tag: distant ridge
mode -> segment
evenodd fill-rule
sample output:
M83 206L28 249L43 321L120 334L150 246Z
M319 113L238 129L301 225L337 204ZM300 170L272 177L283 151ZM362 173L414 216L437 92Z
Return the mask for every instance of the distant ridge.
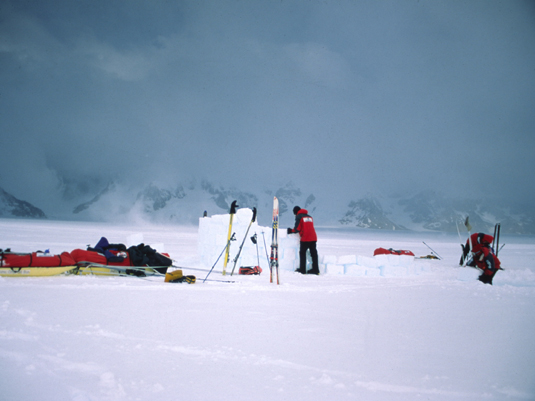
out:
M0 189L0 217L12 217L35 218L47 218L44 212L30 203L26 201L18 199L1 188Z

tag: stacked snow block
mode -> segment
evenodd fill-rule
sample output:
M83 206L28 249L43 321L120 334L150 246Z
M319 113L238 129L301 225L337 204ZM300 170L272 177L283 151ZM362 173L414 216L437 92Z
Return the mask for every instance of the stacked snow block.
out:
M200 256L201 264L207 267L211 267L225 248L228 241L228 234L230 214L224 214L222 215L214 215L210 217L203 217L199 219L198 252ZM246 208L242 209L238 209L233 218L233 223L231 233L235 233L235 241L231 241L228 261L227 266L227 270L232 269L233 261L236 256L252 218L252 210ZM256 247L249 238L256 233L261 236L256 220L249 230L248 237L245 241L243 247L240 257L238 261L237 268L241 265L256 265ZM220 271L223 269L225 253L223 253L214 269ZM260 246L263 252L263 243L258 243L260 253Z
M400 255L376 255L374 257L378 264L381 271L381 275L387 277L399 277L413 275L414 271L415 260L414 256Z
M234 274L238 274L240 266L260 266L264 272L269 272L269 266L264 245L264 238L268 257L271 253L271 245L272 231L271 227L263 227L258 225L256 221L252 223L244 243L244 238L252 218L252 210L247 208L239 208L233 218L232 231L235 235L236 240L231 242L227 267L227 271L229 275L234 265L234 260L243 241L243 247L236 265ZM230 214L222 214L209 217L201 217L199 221L198 244L198 252L201 264L206 267L212 267L221 253L223 253L215 267L214 271L222 271L224 265L224 250L227 244ZM299 235L287 235L286 229L279 229L278 235L279 245L279 270L295 270L299 262L298 250L299 246ZM257 233L258 255L256 246L251 239Z
M320 256L320 270L322 274L375 277L383 276L384 277L399 277L419 275L429 269L429 264L419 260L412 256L402 255L378 255L370 257L359 255L344 255L340 256L328 255Z
M238 274L239 266L260 266L264 272L269 271L269 266L266 256L267 247L267 256L271 256L271 227L263 227L258 225L256 221L252 223L244 243L245 234L253 216L253 211L247 208L237 209L232 221L232 228L231 232L235 234L236 241L231 241L227 269L227 274L231 272L234 265L234 261L243 241L243 247L236 265L234 274ZM200 217L199 224L198 248L201 264L206 267L212 267L219 256L223 252L214 269L216 271L222 271L225 257L224 250L227 243L230 214L221 214L208 217ZM279 270L296 270L299 263L299 235L287 235L286 229L279 229ZM257 234L258 253L255 245L250 238ZM265 238L266 249L263 247Z
M399 277L419 275L429 268L429 264L412 256L402 255L378 255L374 256L350 255L337 256L333 255L321 255L321 243L318 247L320 267L320 274L371 277ZM206 267L211 268L221 253L223 253L213 271L222 271L224 262L224 250L227 242L230 214L199 218L198 248L201 264ZM237 276L240 266L260 266L263 272L269 272L269 267L264 246L264 237L268 256L271 254L271 241L272 231L271 227L262 227L255 222L252 223L246 238L234 272ZM287 230L281 228L278 233L279 247L279 271L295 271L299 266L299 234L287 234ZM229 275L234 265L234 260L239 250L252 217L252 209L242 208L237 210L233 218L232 233L235 233L236 240L231 242L227 270ZM249 238L257 234L258 256L256 246ZM311 262L309 254L308 266L307 270L311 269Z
M320 264L320 270L325 274L330 274L354 276L377 276L382 275L376 260L372 257L367 257L359 255L345 255L339 256L329 255L325 255Z
M279 269L287 271L294 271L299 268L299 251L300 239L299 234L287 234L287 229L279 229ZM308 269L311 269L311 261L309 261Z

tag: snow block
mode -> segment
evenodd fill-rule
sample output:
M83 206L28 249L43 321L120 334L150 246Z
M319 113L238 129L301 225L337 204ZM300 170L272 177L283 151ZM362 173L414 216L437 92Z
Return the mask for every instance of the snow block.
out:
M137 234L132 234L127 236L126 242L126 246L128 247L135 246L139 244L144 243L144 237L143 233L135 233ZM154 249L159 249L157 248L156 248Z
M404 266L411 266L414 264L415 258L414 256L404 255L400 255L402 256L398 256L398 264Z
M357 264L357 256L355 255L342 255L344 256L339 256L337 259L337 264L347 265L352 264Z
M334 255L324 255L322 258L322 263L326 265L329 264L336 264L337 262L337 257Z
M279 262L279 270L291 271L295 271L296 270L298 265L298 261L294 260L280 259Z
M283 250L282 258L286 259L287 260L296 260L297 258L298 250L295 248L285 247Z
M369 277L380 277L381 275L381 271L379 268L375 267L370 267L366 269L366 276Z
M340 275L344 275L344 265L332 264L328 263L330 264L326 264L325 271L326 274Z
M373 267L369 267L357 265L353 265L346 265L345 268L345 274L348 276L358 276L373 277L377 277L381 276L381 271L379 268Z
M216 269L222 269L224 262L224 251L227 243L230 214L222 214L209 217L203 217L199 219L198 244L198 250L201 264L207 267L212 267L220 255L221 256L217 264ZM249 239L254 233L261 234L261 232L271 233L271 229L258 226L256 221L251 224L247 237L249 238L244 238L252 218L252 210L247 208L239 209L233 217L233 222L232 231L235 235L236 240L231 242L227 268L232 268L231 263L236 256L243 241L243 246L237 266L246 265L257 265L257 254L256 245ZM263 241L258 241L258 253L265 256L265 250L263 245ZM261 261L261 268L269 268L264 258L263 266Z
M374 256L375 262L376 260L376 265L379 267L387 265L390 265L390 262L387 255L376 255L378 256Z
M319 263L319 266L320 274L326 274L326 265L322 263Z
M367 271L368 269L364 266L360 266L356 264L348 264L350 265L345 265L345 274L349 276L366 276Z
M370 257L358 255L357 256L356 264L363 266L377 268L378 264L377 260L373 257Z
M407 276L407 267L403 266L395 265L386 265L380 267L381 275L381 276L388 277L400 277Z
M481 271L477 269L470 267L461 267L459 268L458 269L458 274L457 276L458 280L463 281L476 281L481 274Z
M380 254L375 256L374 257L379 265L386 266L407 266L413 264L415 259L413 256L403 255Z

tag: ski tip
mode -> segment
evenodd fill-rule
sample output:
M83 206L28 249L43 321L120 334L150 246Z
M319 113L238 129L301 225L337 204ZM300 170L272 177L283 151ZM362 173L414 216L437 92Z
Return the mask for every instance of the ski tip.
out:
M472 227L469 222L469 216L467 216L465 220L464 224L468 231L471 231Z

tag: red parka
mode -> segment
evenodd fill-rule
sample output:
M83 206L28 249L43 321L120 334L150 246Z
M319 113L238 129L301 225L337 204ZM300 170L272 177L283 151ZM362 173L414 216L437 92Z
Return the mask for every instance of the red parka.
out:
M485 272L483 273L489 275L500 269L501 263L491 248L491 244L494 238L492 236L482 233L475 233L471 235L473 259L473 264ZM470 241L467 241L466 248L468 251L470 248Z
M300 242L310 242L317 241L317 237L314 226L313 219L308 213L307 209L300 209L296 215L295 225L291 232L296 233L297 231L300 235Z

